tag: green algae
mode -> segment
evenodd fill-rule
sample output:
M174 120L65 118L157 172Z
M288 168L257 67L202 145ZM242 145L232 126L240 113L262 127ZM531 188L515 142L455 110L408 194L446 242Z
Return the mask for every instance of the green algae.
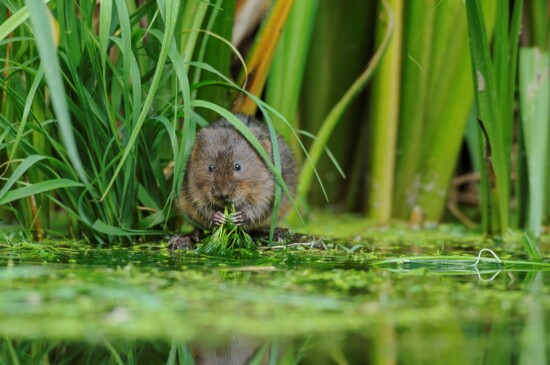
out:
M526 350L525 337L545 338L549 334L545 319L550 308L550 263L527 261L519 240L496 245L466 231L445 227L430 234L399 229L394 231L379 228L363 232L363 238L333 240L298 236L302 241L293 245L261 247L253 259L208 257L193 251L170 252L163 243L97 248L81 242L7 242L0 245L0 332L5 339L0 345L0 359L7 360L14 350L18 357L28 356L30 347L36 349L36 340L51 357L63 348L71 349L81 363L114 363L117 356L129 363L167 363L171 353L179 360L192 353L188 346L209 348L233 343L236 337L264 354L277 353L275 363L295 363L298 358L305 363L327 363L319 359L333 359L329 363L355 363L374 362L378 351L389 343L400 363L424 363L430 359L426 348L430 342L441 343L432 355L446 356L456 363L475 363L505 341L513 345L504 356L512 360L525 353L540 357L540 350ZM495 251L502 263L487 253L474 265L479 251L489 247ZM543 342L543 352L549 350Z

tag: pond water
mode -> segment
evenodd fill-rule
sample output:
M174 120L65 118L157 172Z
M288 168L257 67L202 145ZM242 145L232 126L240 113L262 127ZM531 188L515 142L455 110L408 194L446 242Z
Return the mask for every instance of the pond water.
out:
M163 243L101 249L74 243L29 244L21 243L0 244L0 364L372 364L545 364L550 357L550 295L550 263L535 264L524 261L520 245L513 242L496 247L477 236L440 230L430 234L392 231L361 235L354 241L325 241L326 249L305 246L262 250L260 258L243 261L201 257L192 252L170 253ZM499 262L488 253L475 265L478 251L491 247L504 262Z

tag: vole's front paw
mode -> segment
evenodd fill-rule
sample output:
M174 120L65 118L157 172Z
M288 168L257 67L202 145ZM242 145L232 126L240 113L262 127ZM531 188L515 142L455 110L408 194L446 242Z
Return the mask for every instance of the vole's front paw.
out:
M233 223L238 226L242 225L246 220L247 218L245 213L241 211L238 211L234 213L231 218L232 223Z
M216 211L212 216L212 222L216 225L218 226L223 225L226 221L225 216L222 212L218 211Z
M194 243L199 241L199 231L193 231L193 232L186 234L179 235L172 237L168 244L168 248L172 251L186 249L184 250L189 250L193 249Z

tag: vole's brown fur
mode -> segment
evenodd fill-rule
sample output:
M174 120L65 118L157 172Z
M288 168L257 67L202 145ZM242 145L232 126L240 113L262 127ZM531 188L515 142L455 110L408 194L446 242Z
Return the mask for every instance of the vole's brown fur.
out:
M234 205L237 212L236 223L241 225L245 230L258 230L270 226L273 212L275 180L274 175L250 143L226 120L221 120L199 131L188 164L179 201L179 207L188 218L206 228L221 223L222 215L225 206ZM290 191L294 196L297 181L295 160L288 146L281 137L278 137L282 171L282 177ZM260 142L270 157L272 154L272 146L269 131L251 117L240 115L238 116ZM278 214L279 218L285 215L291 207L290 201L283 192Z

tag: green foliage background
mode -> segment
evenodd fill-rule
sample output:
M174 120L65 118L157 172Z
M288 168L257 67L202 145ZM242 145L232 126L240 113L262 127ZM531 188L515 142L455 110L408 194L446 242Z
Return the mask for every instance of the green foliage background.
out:
M331 204L342 210L359 211L375 222L388 223L393 219L410 219L424 225L442 221L447 207L464 221L482 225L488 233L503 235L509 227L528 227L529 235L536 238L549 217L548 177L550 166L544 146L548 138L548 78L549 9L546 1L410 1L398 0L362 1L296 0L279 37L273 37L271 44L277 47L269 66L266 87L256 94L261 115L292 143L302 165L299 206L326 205L325 192L312 178L317 168ZM0 0L0 219L3 226L16 225L39 239L45 234L63 231L59 226L69 226L71 234L97 242L150 239L178 227L173 201L183 178L186 159L194 140L195 131L233 108L234 99L246 85L233 83L243 68L230 41L239 1L161 0L157 1L105 0L98 2L29 2ZM480 203L466 218L457 214L463 207L447 200L454 174L471 171L481 174L477 186ZM269 31L261 27L239 48L245 57L260 51ZM310 158L301 150L289 125L304 139ZM488 131L482 135L478 118ZM287 3L292 0L277 0L272 5Z

